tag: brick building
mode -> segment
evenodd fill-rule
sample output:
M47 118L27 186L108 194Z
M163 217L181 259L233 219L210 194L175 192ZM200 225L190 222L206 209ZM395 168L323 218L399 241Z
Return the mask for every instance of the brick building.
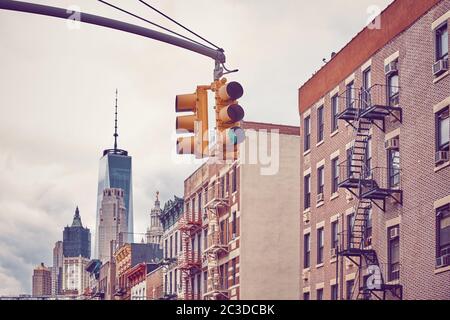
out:
M177 259L182 250L181 233L179 229L179 221L183 214L184 200L181 198L174 196L174 199L166 202L162 211L159 217L162 225L163 233L162 241L163 245L163 267L161 271L162 272L163 290L163 295L165 299L170 300L177 299L179 294L181 294L180 270L178 268L178 261Z
M300 140L298 127L248 122L244 122L243 127L246 133L246 141L240 145L237 160L231 163L223 163L211 158L190 176L185 180L184 211L178 227L181 232L182 251L178 256L179 281L182 289L181 299L296 299L299 291L299 238L298 234L300 202L297 195L300 189L298 176L300 172L298 157ZM286 232L288 226L294 230ZM269 156L263 159L262 154ZM270 151L264 149L265 145Z
M450 16L450 0L396 0L375 19L374 24L364 29L298 90L302 140L300 158L302 170L301 199L301 286L299 299L450 299L450 194L449 127L450 83L448 67L448 27Z
M52 276L50 268L45 267L44 263L42 263L36 267L33 272L32 281L32 295L35 297L51 296L52 292Z
M146 284L147 296L147 300L157 300L164 299L165 296L163 288L163 267L159 267L153 270L146 275Z

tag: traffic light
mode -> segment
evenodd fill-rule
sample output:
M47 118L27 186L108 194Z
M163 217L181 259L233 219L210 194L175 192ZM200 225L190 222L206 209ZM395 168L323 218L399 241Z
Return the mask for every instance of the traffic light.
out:
M237 82L231 82L227 83L227 80L224 78L213 83L213 90L215 91L216 109L216 129L218 141L222 144L222 151L223 159L231 159L235 160L237 156L237 151L238 145L244 141L245 137L244 131L241 127L241 121L245 115L243 108L239 105L237 100L243 96L244 91L242 86Z
M194 154L198 158L203 158L209 156L208 145L209 147L208 124L208 98L207 91L212 87L208 86L198 86L195 93L191 94L176 95L175 110L178 113L184 113L189 112L190 114L176 117L176 130L177 134L183 133L188 133L189 136L177 138L177 154Z

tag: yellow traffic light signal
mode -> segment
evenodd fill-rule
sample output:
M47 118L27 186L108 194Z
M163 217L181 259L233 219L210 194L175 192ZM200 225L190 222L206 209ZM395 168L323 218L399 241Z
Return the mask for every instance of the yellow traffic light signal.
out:
M177 154L194 154L198 158L203 158L209 155L208 146L209 148L208 123L208 99L207 92L210 88L210 86L198 86L196 92L192 94L176 95L175 110L178 113L182 113L189 112L189 115L179 116L176 119L176 132L179 134L194 134L184 137L177 138Z
M228 82L224 77L223 79L215 81L212 87L213 91L215 91L216 109L216 132L218 142L222 144L222 155L224 160L229 159L235 160L237 156L237 146L245 140L245 134L240 123L243 119L245 115L243 108L238 104L237 100L243 96L244 91L242 86L237 82Z

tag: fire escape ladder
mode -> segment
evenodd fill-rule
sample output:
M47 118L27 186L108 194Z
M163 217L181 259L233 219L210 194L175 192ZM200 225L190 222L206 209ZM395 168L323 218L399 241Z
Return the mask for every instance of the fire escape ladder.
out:
M376 120L383 120L383 125L380 129L384 130L384 117L391 112L399 112L401 118L401 109L392 107L373 105L372 92L361 90L362 92L359 96L359 109L354 109L355 102L346 103L354 108L342 112L337 118L351 123L354 129L353 136L353 144L345 161L338 166L346 171L339 172L340 180L338 186L351 192L357 199L354 209L354 215L347 225L348 230L341 232L340 248L337 255L348 259L358 266L358 277L352 292L358 291L357 298L369 299L373 297L379 299L385 299L387 290L391 292L393 296L401 297L401 284L385 284L382 267L377 254L366 242L368 216L373 203L384 210L386 197L393 192L401 192L387 188L377 182L377 177L372 168L368 168L367 158L369 141L372 127ZM374 200L383 200L383 207L378 205ZM336 263L337 273L339 273L339 264ZM345 93L346 97L351 96Z

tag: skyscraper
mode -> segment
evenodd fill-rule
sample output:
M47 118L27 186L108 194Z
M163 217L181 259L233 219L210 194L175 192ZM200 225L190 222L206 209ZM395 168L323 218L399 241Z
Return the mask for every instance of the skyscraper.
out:
M153 209L151 210L150 217L150 227L148 228L146 233L147 243L152 243L156 244L161 245L162 238L163 234L163 228L160 220L161 210L159 198L159 192L160 191L156 192L156 198Z
M55 296L60 295L62 292L62 283L63 261L63 242L58 240L55 244L53 251L53 257L52 280L52 295Z
M122 245L123 236L127 235L128 229L127 231L126 211L124 201L124 191L121 189L109 188L103 190L103 198L101 202L99 226L98 228L99 236L99 251L98 258L104 263L111 259L110 255L111 241L115 242L114 244L118 246Z
M33 270L32 284L32 292L33 296L51 296L51 270L44 265L44 263L42 263Z
M104 149L102 158L100 160L98 185L97 202L96 233L94 254L98 259L99 251L99 234L100 210L103 197L103 191L108 188L118 188L123 190L124 194L124 200L126 212L127 229L128 235L123 239L127 242L133 242L133 208L132 185L132 159L126 150L118 149L117 144L118 133L117 132L117 89L116 92L115 119L114 148L105 150Z
M77 257L81 256L88 259L90 258L91 250L91 240L90 231L88 228L84 228L82 225L81 219L78 207L77 206L71 227L68 226L64 228L63 237L63 257Z

